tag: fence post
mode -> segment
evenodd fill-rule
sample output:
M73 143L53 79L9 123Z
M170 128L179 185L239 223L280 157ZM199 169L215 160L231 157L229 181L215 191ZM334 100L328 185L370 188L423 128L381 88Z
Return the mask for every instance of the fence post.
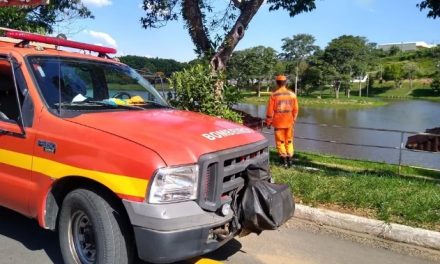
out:
M398 169L398 173L399 177L401 175L401 171L402 157L402 152L404 141L403 143L404 137L404 132L400 132L401 136L400 142L399 153L399 158Z

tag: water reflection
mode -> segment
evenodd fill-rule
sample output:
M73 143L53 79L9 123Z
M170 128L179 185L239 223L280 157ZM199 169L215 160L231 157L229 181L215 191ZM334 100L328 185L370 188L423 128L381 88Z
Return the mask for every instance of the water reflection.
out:
M347 127L362 127L397 130L413 132L424 132L426 128L440 127L440 103L417 100L392 102L384 107L351 110L341 109L327 109L301 108L298 121L302 122L335 125ZM324 140L330 140L355 144L384 146L398 148L400 144L401 133L391 132L371 131L355 129L325 127L303 124L297 124L295 130L296 136ZM328 143L296 139L296 149L323 153L334 154L346 157L393 163L398 163L399 151L390 149L340 145ZM440 154L402 151L402 160L404 164L440 169ZM236 108L252 115L265 118L266 110L266 105L239 104ZM404 143L406 138L413 134L404 134ZM267 138L273 143L272 135Z

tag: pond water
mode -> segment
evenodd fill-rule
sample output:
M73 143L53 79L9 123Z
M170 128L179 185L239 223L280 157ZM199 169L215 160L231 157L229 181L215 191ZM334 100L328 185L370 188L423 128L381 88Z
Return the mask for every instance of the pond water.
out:
M395 130L410 132L423 132L428 128L440 127L440 103L418 100L408 100L406 101L394 101L383 107L351 110L343 109L323 109L300 107L300 112L295 129L295 136L320 140L342 142L352 144L372 145L398 148L401 140L401 133L395 132L374 131L355 129L346 127L359 127ZM330 154L353 158L387 162L397 164L399 160L399 150L369 147L343 145L300 139L295 139L295 149ZM408 150L402 150L402 164L440 169L440 153L413 152ZM265 118L266 110L266 105L239 104L235 107L252 115ZM305 124L300 122L319 124L338 125L345 128L338 128ZM414 133L404 133L404 144L407 138ZM266 134L273 144L273 135Z

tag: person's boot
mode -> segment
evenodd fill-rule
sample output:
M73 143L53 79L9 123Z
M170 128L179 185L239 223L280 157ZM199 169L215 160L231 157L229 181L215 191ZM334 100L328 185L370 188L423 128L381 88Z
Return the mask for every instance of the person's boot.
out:
M291 157L287 157L286 160L287 166L290 167L292 166L292 158Z
M288 164L287 157L281 157L282 164L286 169L288 166Z

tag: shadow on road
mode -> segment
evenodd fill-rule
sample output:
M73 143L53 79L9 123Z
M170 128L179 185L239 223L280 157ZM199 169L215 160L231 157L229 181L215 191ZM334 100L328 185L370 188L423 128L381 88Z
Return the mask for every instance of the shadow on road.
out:
M62 257L59 249L57 233L40 228L38 224L35 220L26 218L19 214L7 209L0 207L0 236L4 236L19 242L31 251L35 251L44 250L50 260L54 263L62 263Z
M21 243L24 247L30 251L38 251L43 250L48 257L48 261L52 263L63 263L59 247L57 233L47 230L42 229L35 220L27 218L6 208L0 207L0 237L3 236ZM226 260L231 256L240 251L242 246L240 242L234 239L217 250L202 257L220 261ZM174 263L177 264L191 263L191 261L189 261ZM144 263L146 262L138 261L138 264Z

